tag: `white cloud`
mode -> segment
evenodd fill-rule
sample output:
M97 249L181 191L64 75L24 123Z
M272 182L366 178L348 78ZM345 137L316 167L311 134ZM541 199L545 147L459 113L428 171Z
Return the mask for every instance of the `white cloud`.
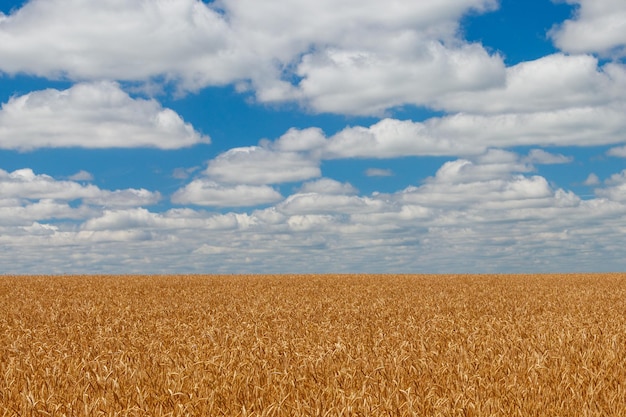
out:
M389 169L369 168L365 171L365 175L369 177L386 177L393 176L393 171Z
M172 197L172 202L179 204L190 204L217 207L233 207L254 206L264 204L272 203L282 199L281 194L272 187L265 185L248 185L244 184L228 185L222 185L206 179L196 179L175 193Z
M319 166L319 161L300 153L294 152L282 152L256 146L229 149L209 162L205 174L211 179L221 183L248 184L258 185L265 184L273 184L306 180L312 178L319 177L321 173Z
M459 19L471 10L481 13L497 8L496 0L442 0L435 2L407 2L399 0L384 4L374 0L355 2L351 0L330 1L224 0L207 4L197 0L127 2L78 0L71 3L62 0L30 1L0 21L0 71L11 74L26 73L49 78L66 78L77 81L109 79L140 82L149 91L159 79L175 83L180 90L195 90L208 86L236 83L240 89L253 88L259 101L268 102L297 100L314 111L359 114L379 113L390 107L406 104L425 104L441 94L459 89L465 91L493 86L503 82L504 66L499 56L489 56L479 44L469 44L458 38ZM285 80L294 78L302 79L294 84Z
M0 227L5 226L13 229L7 231L8 235L35 232L39 235L46 235L67 233L66 229L73 230L78 222L98 216L105 208L120 209L141 206L151 206L161 199L160 193L139 189L105 190L90 184L86 185L70 180L57 180L45 174L35 174L29 167L11 172L0 170ZM50 221L54 221L55 225L46 225Z
M525 163L519 162L516 154L510 152L499 150L491 150L486 153L477 157L477 162L464 159L445 162L435 175L434 179L439 183L468 183L492 179L506 178L511 173L518 172L527 172L531 171L532 167Z
M69 180L76 181L88 181L86 182L93 181L93 178L94 179L92 174L86 171L82 170L80 170L80 171L68 177Z
M468 209L472 207L493 208L530 207L543 206L551 203L545 199L552 198L553 192L545 178L538 176L527 177L516 173L528 171L530 167L517 163L513 164L495 161L486 163L475 163L468 160L461 159L444 163L434 176L427 179L420 187L410 186L394 197L403 202L429 207L445 207L455 210Z
M424 123L391 119L384 119L367 128L359 126L346 128L329 138L323 151L327 158L369 157L374 158L387 158L400 156L425 154L445 155L452 152L463 153L475 152L475 150L480 144L469 144L455 143L448 138L437 138L429 132L429 126Z
M25 168L10 173L0 169L0 195L4 198L11 198L27 200L47 200L68 201L81 200L85 203L99 206L118 207L124 207L155 204L161 197L158 192L151 192L145 189L103 190L94 185L85 185L72 181L59 181L45 174L35 174L30 168Z
M321 147L325 144L325 136L322 130L318 128L299 129L291 128L284 134L270 145L276 150L284 152L300 152L313 151Z
M346 43L376 42L356 35L362 35L361 31L389 29L413 29L426 32L431 31L433 36L448 37L458 28L458 19L470 10L482 12L496 8L498 2L491 0L444 0L437 2L421 2L407 3L402 0L392 0L384 4L373 0L356 1L352 0L321 0L317 2L309 2L305 0L293 0L286 3L279 0L270 0L260 3L253 0L225 0L220 3L237 28L249 28L250 32L268 36L284 48L292 46L284 54L289 57L294 51L292 42L308 42L312 39L325 44L335 41ZM267 42L268 38L257 40L261 44Z
M583 185L592 186L598 185L600 184L600 180L599 177L595 174L594 173L590 173L587 178L583 183Z
M419 106L428 105L445 93L487 89L501 85L504 81L504 67L500 57L490 57L481 46L474 44L452 49L436 41L425 41L418 39L402 40L403 47L396 51L374 52L367 50L351 50L329 49L305 56L298 68L298 75L303 78L294 95L314 111L344 114L381 115L387 109L407 104Z
M626 102L617 102L606 106L573 108L555 111L531 113L486 115L458 114L430 119L423 122L403 121L395 119L384 119L368 127L348 127L327 139L327 143L321 151L325 158L387 158L407 156L436 155L464 156L481 154L489 148L504 148L520 146L590 146L625 142L623 133L626 128L626 119L622 116L626 110Z
M368 212L377 212L384 206L384 202L372 198L347 195L329 194L307 193L300 193L290 196L276 206L280 212L291 215L334 213L339 215Z
M626 158L626 146L623 146L619 147L615 147L608 150L607 153L610 156Z
M626 203L626 170L621 172L613 175L605 181L606 187L596 189L595 192L597 196L607 198L613 201L616 201Z
M68 203L55 201L50 199L44 199L33 202L26 202L22 200L0 200L0 225L11 226L27 226L39 221L43 221L58 220L62 219L67 220L81 220L93 215L97 211L90 208L83 206L76 208L71 207Z
M100 210L93 207L70 208L63 201L37 200L38 207L22 206L22 214L31 209L31 215L8 222L23 202L15 198L0 199L0 261L5 265L19 265L22 273L51 272L179 272L209 270L213 272L422 272L465 272L573 270L597 270L600 261L603 268L618 269L624 259L626 206L623 188L625 173L615 174L598 193L598 198L583 200L569 191L553 188L544 177L525 173L524 157L501 150L492 150L471 160L456 160L443 164L438 172L421 184L388 194L374 194L368 197L344 193L346 185L327 178L310 183L308 192L299 192L279 201L273 206L244 213L227 212L219 214L188 208L173 209L159 214L138 206ZM57 216L54 211L74 215L70 217ZM73 259L68 271L67 259ZM54 223L47 220L51 212Z
M158 76L180 81L187 87L231 82L237 67L224 52L233 48L232 33L223 17L199 0L124 2L108 0L96 2L81 0L69 2L63 0L29 1L22 8L0 21L0 70L13 74L22 72L50 78L69 78L75 80L113 79L146 81Z
M326 230L335 226L335 220L332 215L316 214L308 214L304 215L295 215L288 218L287 224L292 231L299 232L319 231Z
M156 226L155 215L144 208L135 208L128 210L117 210L113 211L109 210L104 211L100 217L90 219L83 224L82 229L93 231L120 231L147 228Z
M528 162L532 164L541 164L545 165L556 164L564 164L572 162L574 158L559 154L555 154L547 152L541 149L531 149L528 155L525 159Z
M603 183L592 173L584 183L595 188L596 197L585 200L533 173L535 164L571 163L572 157L550 151L550 146L614 145L608 155L625 156L626 68L619 62L603 63L586 52L619 57L624 48L623 31L600 27L583 42L571 43L583 24L600 22L610 14L600 8L609 6L618 17L623 3L581 0L581 14L552 33L563 52L505 68L501 58L459 38L459 20L469 9L484 12L498 6L491 0L392 1L224 0L206 4L196 0L130 2L49 0L32 2L9 16L0 16L0 72L25 73L80 82L68 90L45 90L11 98L0 110L0 148L24 150L57 146L106 147L147 146L172 149L210 141L157 101L130 97L114 80L131 81L126 89L170 91L161 84L172 83L177 92L233 83L240 92L249 89L262 102L296 101L311 111L369 115L407 104L431 106L452 113L420 122L388 118L368 126L349 127L328 137L320 128L291 129L274 141L262 140L259 146L231 149L208 161L206 170L178 168L171 174L180 180L195 177L169 197L174 204L219 208L220 214L186 206L159 213L149 207L159 201L160 194L143 189L105 190L88 183L93 177L83 170L63 181L25 169L0 174L0 264L28 272L82 272L325 272L465 272L624 269L626 238L626 170ZM350 184L322 176L323 160L335 158L389 158L425 155L452 156L434 175L417 184L364 196ZM287 183L296 193L284 197L274 185ZM528 155L519 155L506 149L531 146ZM390 170L368 169L365 175L390 175Z
M126 189L122 190L117 190L113 191L103 190L94 197L86 198L82 199L86 203L103 207L127 207L149 205L156 204L161 198L160 192L154 192L144 189Z
M536 113L591 106L606 106L616 100L626 101L626 66L615 63L609 63L599 67L597 58L587 55L576 55L554 54L531 61L522 62L506 69L506 82L502 87L470 92L455 92L439 97L435 103L435 107L451 111L479 114L514 113Z
M179 115L170 109L164 108L154 100L134 99L121 90L118 84L111 82L80 83L66 90L48 89L14 97L2 105L0 112L0 148L9 149L28 150L44 147L83 147L87 148L130 147L155 147L165 149L174 149L209 142L209 138L196 132L190 124L184 122Z
M497 210L499 215L506 214L500 210L546 207L552 203L553 193L544 177L537 176L527 177L518 175L511 178L487 180L483 181L456 183L430 183L418 188L410 188L406 190L402 200L415 204L426 204L430 198L430 205L448 206L455 203L458 209L471 207L475 209L479 207L484 210ZM487 212L479 213L472 213L484 219ZM462 213L463 217L467 217L467 213Z
M266 102L297 100L313 111L358 114L378 114L387 108L404 104L421 104L444 92L457 88L465 90L492 86L503 80L504 68L500 57L490 57L480 45L470 45L457 38L459 18L470 10L481 12L494 9L498 4L494 1L472 0L459 1L417 2L408 3L400 0L385 4L372 0L356 2L352 0L311 2L299 0L287 2L276 0L258 2L251 0L222 1L235 30L258 50L275 57L283 64L284 80L296 74L301 80L295 85L277 80L274 74L252 77L258 100ZM444 81L434 76L438 72L446 76Z
M348 195L357 194L358 190L349 183L344 183L328 178L321 178L321 179L309 182L303 184L299 191L301 193L312 193L334 195Z
M621 57L626 56L626 4L621 0L565 0L571 4L580 5L574 18L566 21L561 25L554 28L550 34L556 46L565 52L580 53L590 52L604 55Z

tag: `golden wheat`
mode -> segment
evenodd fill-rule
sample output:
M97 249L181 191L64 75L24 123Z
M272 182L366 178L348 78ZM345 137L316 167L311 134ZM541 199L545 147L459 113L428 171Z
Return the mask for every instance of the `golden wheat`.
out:
M626 416L626 274L571 275L457 276L328 275L278 276L142 276L0 277L0 416L532 416Z

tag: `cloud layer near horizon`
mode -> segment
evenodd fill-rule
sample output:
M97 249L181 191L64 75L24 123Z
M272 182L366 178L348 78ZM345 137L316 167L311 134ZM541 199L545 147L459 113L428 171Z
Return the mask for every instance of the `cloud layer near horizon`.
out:
M12 272L10 265L22 265L20 272L42 272L41 265L30 261L37 257L45 259L47 272L80 272L87 261L91 269L110 272L173 272L202 270L214 272L254 272L274 270L278 264L282 270L315 272L350 271L389 272L416 270L464 272L468 270L497 271L506 263L508 271L562 267L558 260L575 253L566 270L588 270L596 268L600 253L605 268L617 267L616 257L625 243L626 200L625 196L626 169L596 187L597 198L583 200L571 192L553 188L516 154L499 153L471 160L459 159L448 162L422 184L405 188L390 194L360 195L353 186L325 178L304 185L301 190L283 199L269 191L269 199L276 204L242 213L217 213L195 208L173 208L161 213L146 209L158 201L159 196L144 190L108 191L67 181L57 181L30 171L0 172L0 189L5 197L0 200L2 257L6 272ZM220 205L226 199L242 203L255 198L255 186L242 190L235 185L228 191L212 185L195 197L210 199L212 205Z

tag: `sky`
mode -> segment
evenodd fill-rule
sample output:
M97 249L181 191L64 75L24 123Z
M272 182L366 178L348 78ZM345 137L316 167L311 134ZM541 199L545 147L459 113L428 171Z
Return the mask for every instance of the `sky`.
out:
M479 273L622 271L626 269L626 3L622 0L357 0L130 0L0 0L0 274L133 273Z

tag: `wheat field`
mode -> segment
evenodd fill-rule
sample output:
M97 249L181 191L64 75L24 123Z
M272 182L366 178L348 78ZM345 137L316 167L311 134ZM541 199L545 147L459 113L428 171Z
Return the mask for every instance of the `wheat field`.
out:
M0 416L625 416L626 411L626 274L572 274L568 275L339 275L225 276L0 276Z

